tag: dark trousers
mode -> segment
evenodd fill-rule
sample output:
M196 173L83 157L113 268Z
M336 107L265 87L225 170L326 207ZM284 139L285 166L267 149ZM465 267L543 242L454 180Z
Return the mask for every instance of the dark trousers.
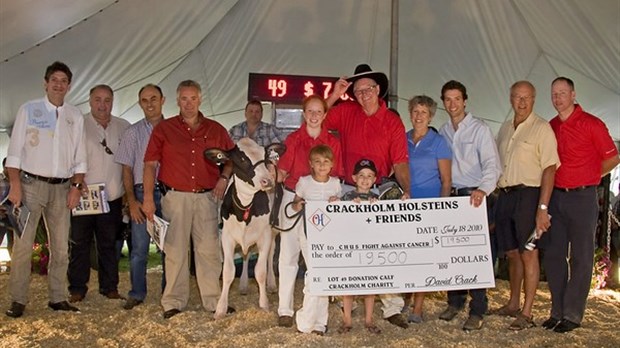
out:
M470 310L469 315L476 315L482 317L487 312L488 306L488 299L486 295L486 289L452 290L447 292L448 298L448 305L460 309L464 308L468 292L471 296L471 300L469 304ZM489 218L493 216L494 200L490 194L487 198L487 217ZM471 191L467 192L467 190L462 190L462 192L454 192L451 196L470 196ZM491 242L492 259L495 260L496 250L496 241Z
M596 187L590 187L580 191L565 192L554 188L549 207L549 213L552 217L551 228L545 235L543 261L550 291L552 300L551 317L558 319L565 319L580 324L583 318L591 282L595 246L594 241L598 210Z
M109 202L110 212L105 214L71 217L70 246L70 260L68 270L69 292L73 294L80 294L85 295L88 290L87 284L90 277L90 255L91 245L94 236L96 242L98 267L99 293L104 294L117 290L119 280L118 269L118 261L116 255L116 237L118 229L122 227L122 198Z

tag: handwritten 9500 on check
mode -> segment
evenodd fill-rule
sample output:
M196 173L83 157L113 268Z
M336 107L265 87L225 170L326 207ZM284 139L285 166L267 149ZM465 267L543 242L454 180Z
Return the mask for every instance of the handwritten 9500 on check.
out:
M307 238L308 272L306 276L311 294L320 296L335 295L378 294L486 288L495 287L490 247L486 207L486 201L477 208L470 205L468 197L449 197L443 198L380 201L375 203L335 202L306 202L305 223Z

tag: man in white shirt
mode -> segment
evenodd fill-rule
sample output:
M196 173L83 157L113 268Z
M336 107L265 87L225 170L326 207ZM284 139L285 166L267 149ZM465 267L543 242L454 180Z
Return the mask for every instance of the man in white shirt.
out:
M499 177L502 173L498 151L491 129L484 122L465 110L467 98L467 92L465 87L462 83L453 80L448 82L442 87L441 98L450 117L449 121L441 127L440 133L448 142L453 152L452 169L452 196L470 196L470 203L475 207L479 207L485 198L494 191ZM480 329L483 324L483 315L487 312L488 302L486 295L486 288L469 290L471 298L469 316L463 327L467 331ZM464 290L448 291L448 308L440 314L439 318L448 321L452 320L464 306L468 291Z
M90 277L90 255L93 236L95 236L98 260L99 293L111 299L122 299L117 287L119 282L118 269L118 261L116 255L116 237L122 227L122 212L124 189L122 179L122 166L114 161L114 153L118 148L123 133L130 125L128 121L111 115L113 103L113 90L107 85L97 85L90 90L89 101L91 112L84 116L84 124L85 142L88 161L88 170L84 178L85 184L105 184L105 197L109 203L110 211L102 214L74 216L71 219L70 259L68 271L70 302L78 302L84 299L88 289L87 285Z
M68 246L70 219L70 210L78 204L84 176L87 168L83 128L84 120L78 108L65 103L64 99L70 88L72 73L64 63L56 62L47 67L44 79L46 97L28 102L21 106L16 117L9 146L6 164L10 180L9 200L16 206L25 205L30 211L30 218L21 238L16 238L13 248L11 271L9 281L9 292L12 303L5 315L15 318L22 316L27 303L31 264L32 247L35 235L42 213L45 214L48 229L50 256L48 277L49 289L49 307L57 311L80 311L75 307L70 305L66 300L65 284L68 262Z

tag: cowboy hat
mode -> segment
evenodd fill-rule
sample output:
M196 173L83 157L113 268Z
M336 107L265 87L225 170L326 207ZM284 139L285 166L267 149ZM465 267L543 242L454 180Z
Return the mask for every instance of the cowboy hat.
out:
M359 64L355 69L354 75L347 78L346 80L351 83L346 93L354 100L356 100L353 90L355 82L360 79L364 78L368 78L373 80L379 85L380 89L380 93L379 97L384 98L387 94L389 86L388 79L384 73L380 72L372 71L371 67L367 64Z

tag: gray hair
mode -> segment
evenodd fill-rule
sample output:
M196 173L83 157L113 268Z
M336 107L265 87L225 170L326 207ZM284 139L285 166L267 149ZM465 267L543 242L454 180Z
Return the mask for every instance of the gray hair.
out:
M434 101L431 97L424 95L417 95L419 96L415 96L409 100L408 105L408 110L410 114L416 105L420 105L428 107L430 114L431 118L435 115L437 108L437 102Z

